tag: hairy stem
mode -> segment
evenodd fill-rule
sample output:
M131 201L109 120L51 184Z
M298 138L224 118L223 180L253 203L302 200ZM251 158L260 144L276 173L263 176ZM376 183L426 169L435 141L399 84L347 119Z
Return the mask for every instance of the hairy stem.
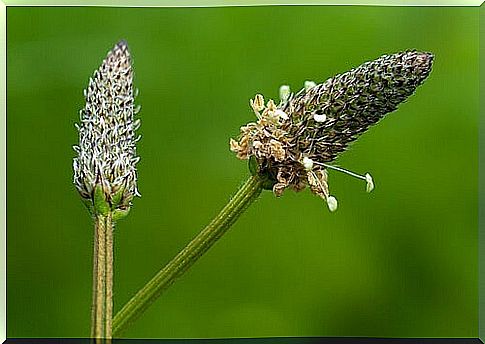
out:
M107 231L106 229L106 281L105 316L105 338L112 338L112 328L113 306L113 249L114 251L113 242L113 229L112 214L110 213L105 218Z
M112 300L113 268L113 238L112 217L111 213L104 215L96 215L94 220L95 222L95 233L93 263L93 293L92 310L91 333L91 337L96 338L111 338L113 301Z
M98 264L99 257L98 255L100 242L99 237L101 236L100 231L100 227L104 224L96 218L95 221L94 232L93 265L92 297L91 318L91 337L94 338L98 332L102 332L99 330L97 330L97 319L99 318L98 309L98 291L101 286L102 288L103 280L98 278L98 276L104 276L104 272L98 271L99 262Z
M184 248L141 289L137 293L115 316L113 322L113 335L117 336L139 317L170 285L187 270L224 234L253 201L257 199L262 190L262 183L259 177L253 176L248 179L239 189L229 202L211 222Z

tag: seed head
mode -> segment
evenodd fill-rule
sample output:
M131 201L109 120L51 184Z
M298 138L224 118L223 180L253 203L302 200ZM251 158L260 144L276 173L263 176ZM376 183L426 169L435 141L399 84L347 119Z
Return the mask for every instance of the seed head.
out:
M80 112L80 125L76 124L79 134L79 144L73 147L77 154L73 161L74 177L74 184L81 196L95 212L104 212L110 210L127 212L135 195L138 197L136 163L140 160L136 153L135 143L141 138L134 133L140 127L140 119L134 120L134 113L139 110L134 108L133 83L133 74L131 58L126 41L121 41L110 51L103 62L90 79L88 87L84 92L86 100L85 106Z
M251 159L253 165L257 165L256 171L278 197L288 187L300 192L307 184L313 192L326 200L329 207L333 212L337 207L337 200L329 194L327 179L327 168L335 169L352 175L367 182L366 191L371 192L375 185L370 174L360 175L329 164L341 153L361 134L413 94L417 87L423 83L430 73L433 59L432 53L412 51L406 51L390 55L384 55L373 61L367 62L345 73L337 75L320 84L310 81L306 81L303 89L295 95L291 93L288 86L284 86L280 89L281 101L277 107L271 99L265 105L263 96L257 95L250 103L259 120L241 127L240 134L237 140L231 139L231 149L241 159Z

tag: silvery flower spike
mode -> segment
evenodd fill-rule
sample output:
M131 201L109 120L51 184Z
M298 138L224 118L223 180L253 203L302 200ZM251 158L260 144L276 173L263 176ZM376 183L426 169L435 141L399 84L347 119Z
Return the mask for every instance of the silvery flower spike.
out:
M137 188L137 176L136 165L140 158L136 154L136 143L140 137L135 134L140 125L140 119L134 119L134 115L139 109L134 106L133 75L131 58L126 41L120 41L108 54L101 65L90 78L88 87L84 92L86 103L84 108L80 112L80 124L76 124L79 134L79 144L73 147L77 154L73 161L74 177L74 183L76 188L93 215L106 213L112 210L114 219L126 215L130 208L132 200L135 196L139 196Z

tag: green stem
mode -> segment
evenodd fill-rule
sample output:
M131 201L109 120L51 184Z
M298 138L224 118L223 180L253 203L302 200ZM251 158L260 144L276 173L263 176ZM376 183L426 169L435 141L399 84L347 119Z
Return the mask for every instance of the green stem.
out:
M91 333L91 337L96 338L111 338L112 320L112 303L113 259L113 239L112 216L110 212L106 215L96 215L94 219L95 225L94 253L93 258L93 293L92 310Z
M104 251L104 240L102 240L104 228L103 223L97 216L94 220L94 245L93 254L93 276L91 318L91 337L95 338L98 333L102 332L101 324L98 319L102 318L102 308L97 305L102 304L102 294L97 293L104 288L104 271L97 269L105 265L103 264L99 265L100 253L100 249Z
M148 308L171 284L194 264L231 226L253 201L257 199L262 190L262 183L259 177L253 176L248 179L215 218L183 249L138 292L115 316L113 322L113 335L118 336Z
M114 251L113 242L113 235L114 229L111 212L105 217L107 231L106 232L106 278L105 311L105 320L104 318L105 326L105 338L110 339L112 338L112 330L113 308L113 249Z

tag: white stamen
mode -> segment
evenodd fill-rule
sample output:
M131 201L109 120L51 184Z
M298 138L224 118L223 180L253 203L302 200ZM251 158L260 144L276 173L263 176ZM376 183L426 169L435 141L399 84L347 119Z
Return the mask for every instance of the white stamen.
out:
M330 196L325 200L327 201L327 205L330 211L332 212L336 211L338 207L338 203L336 198L334 196Z
M366 188L366 190L369 194L374 188L374 184L372 176L368 173L365 174L365 179L367 183Z
M314 81L312 81L308 80L304 82L304 86L305 92L307 92L312 88L317 85L316 84Z
M313 117L315 121L321 123L325 121L326 121L326 115L324 114L314 114Z
M362 180L367 180L365 176L360 175L345 169L335 166L330 165L323 163L315 162L315 164L321 165L327 168L329 168L337 171L342 172Z
M285 112L279 109L275 111L275 115L284 120L287 120L289 117Z
M314 162L314 164L320 165L330 169L345 173L356 178L361 179L366 181L366 190L367 192L371 192L374 188L375 187L372 176L368 173L365 174L365 176L360 175L345 169L338 167L330 165L324 163Z
M307 157L304 157L302 161L304 168L308 171L312 170L313 166L313 160Z
M289 86L287 85L282 85L279 89L279 94L281 102L286 103L288 100L291 94L291 91Z

